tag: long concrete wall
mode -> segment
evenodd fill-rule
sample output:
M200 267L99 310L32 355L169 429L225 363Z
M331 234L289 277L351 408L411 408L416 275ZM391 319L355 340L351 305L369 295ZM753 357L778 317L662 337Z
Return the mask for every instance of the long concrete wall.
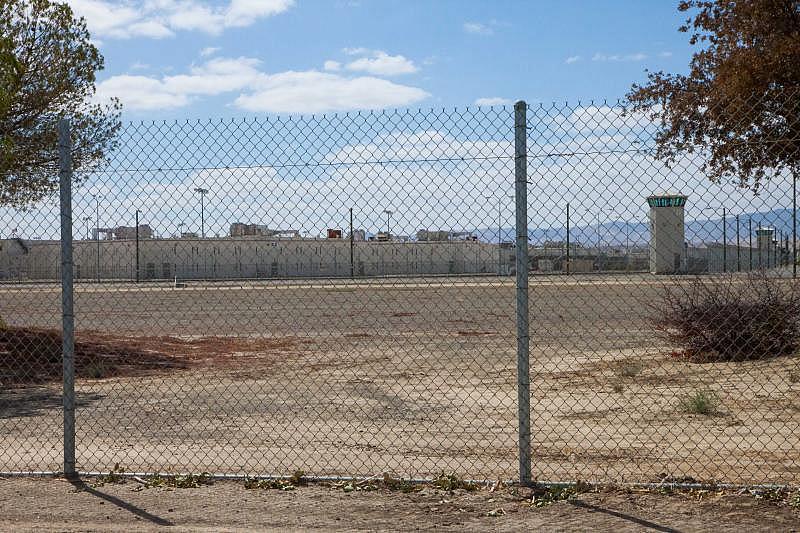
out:
M350 240L269 239L261 238L225 238L221 239L151 239L139 241L139 279L218 279L308 277L347 277L351 275ZM500 254L496 245L472 241L432 242L362 242L354 242L352 268L356 276L460 274L497 273L500 262L504 261L503 270L508 270L513 254ZM136 278L136 242L130 240L102 241L75 241L73 255L75 279L101 279L130 280ZM26 241L2 240L0 244L0 279L39 280L60 278L60 245L58 241Z
M763 269L772 269L784 266L791 265L792 258L790 252L782 251L774 245L762 248L728 245L723 249L722 245L706 247L687 247L688 261L688 271L694 273L713 272L745 272Z

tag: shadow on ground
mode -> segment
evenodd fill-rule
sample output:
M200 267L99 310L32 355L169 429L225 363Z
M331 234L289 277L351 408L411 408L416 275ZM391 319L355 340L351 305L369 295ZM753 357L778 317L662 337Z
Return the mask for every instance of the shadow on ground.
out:
M60 410L62 406L62 390L44 387L22 387L8 390L0 390L0 420L7 419L38 416L55 409ZM76 397L76 407L81 408L101 399L102 395L77 392Z

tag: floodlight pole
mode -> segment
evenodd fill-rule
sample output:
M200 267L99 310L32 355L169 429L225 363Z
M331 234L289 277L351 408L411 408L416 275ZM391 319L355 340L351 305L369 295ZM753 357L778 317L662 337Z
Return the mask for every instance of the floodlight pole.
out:
M204 199L205 195L209 192L209 189L199 187L194 189L194 191L200 194L201 219L201 238L205 238L204 221Z
M140 237L139 232L139 215L140 211L138 208L135 212L135 280L138 284L140 280L140 258L139 241Z
M99 214L99 195L94 193L93 198L95 199L96 207L96 280L99 284L100 280L100 237Z
M797 174L798 170L793 171L793 200L792 223L792 229L793 247L792 245L793 278L797 278L797 263L798 259L797 254Z
M387 239L391 239L390 222L390 218L393 213L393 211L386 209L388 210L384 210L384 212L387 216Z
M757 238L758 256L758 265L760 270L763 266L762 261L762 252L760 244L760 242ZM757 227L757 233L760 238L761 235L761 223L759 220Z
M749 272L752 272L753 268L753 261L752 236L753 232L752 231L752 217L748 215L748 222L749 244Z
M740 244L740 215L737 214L735 218L736 220L736 240L737 262L737 272L741 272Z
M570 204L571 203L567 202L566 207L566 275L569 276L570 274Z
M350 275L351 279L354 279L354 245L353 222L353 208L349 208L349 213L350 239Z
M723 207L722 210L723 238L723 273L727 273L727 214L726 207Z

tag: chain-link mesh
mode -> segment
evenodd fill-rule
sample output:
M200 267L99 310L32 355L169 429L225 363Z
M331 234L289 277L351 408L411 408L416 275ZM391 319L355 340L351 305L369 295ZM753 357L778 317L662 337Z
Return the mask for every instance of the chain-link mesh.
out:
M201 472L232 474L391 475L420 478L451 470L471 479L519 477L515 290L514 109L499 107L211 121L125 124L108 164L75 177L73 204L76 351L77 469L88 471ZM668 166L655 157L657 128L647 116L613 104L528 106L527 155L532 475L539 480L656 481L664 478L756 482L797 482L800 373L795 343L727 358L727 350L689 343L664 316L685 302L704 303L702 290L727 294L726 305L715 307L718 323L746 316L726 329L739 332L743 323L771 339L796 326L796 316L777 318L756 305L763 285L769 283L767 309L792 307L794 241L791 172L776 172L757 191L707 177L702 153L687 153ZM61 470L60 253L58 203L53 200L26 211L0 210L5 229L0 257L3 328L0 332L0 471ZM729 334L732 344L751 341Z

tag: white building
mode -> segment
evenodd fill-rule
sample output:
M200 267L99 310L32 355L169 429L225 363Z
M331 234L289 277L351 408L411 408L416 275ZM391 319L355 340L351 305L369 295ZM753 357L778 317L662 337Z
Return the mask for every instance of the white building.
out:
M139 279L210 279L320 277L348 277L352 274L356 276L419 275L498 273L498 246L475 241L418 242L374 241L355 241L351 247L350 239L283 239L256 237L220 238L144 239L139 241ZM74 279L97 279L136 280L136 240L82 241L73 243ZM0 241L0 279L35 280L57 280L60 276L60 241L6 239Z

